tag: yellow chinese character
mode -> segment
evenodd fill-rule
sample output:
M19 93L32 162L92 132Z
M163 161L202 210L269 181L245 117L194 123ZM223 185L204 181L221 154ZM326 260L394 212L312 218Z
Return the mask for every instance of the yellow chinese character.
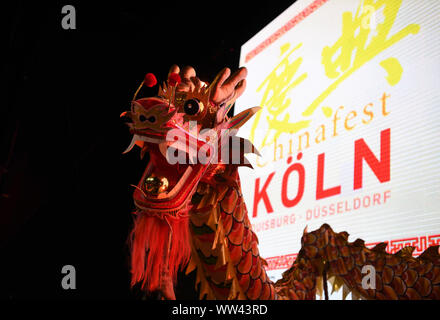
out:
M341 82L348 78L351 74L380 53L410 34L417 34L420 28L418 24L412 24L408 25L393 35L389 36L390 31L394 25L396 17L401 5L402 0L366 0L361 1L354 17L351 12L344 12L342 17L343 21L343 28L341 37L331 47L327 46L322 50L322 62L325 69L325 73L329 78L336 79L326 90L319 95L303 113L303 116L311 116L316 109L330 93L336 89ZM387 80L390 85L395 85L400 79L403 70L400 64L396 58L387 58L379 64L388 72ZM372 18L371 13L373 9L375 13L383 7L384 20L381 24L372 23ZM374 28L366 27L365 24L367 17L369 22L368 26L374 26Z
M266 141L270 135L272 130L275 131L274 140L283 132L289 133L296 132L303 128L308 126L309 121L289 122L289 114L285 114L282 119L278 119L291 104L291 99L287 97L290 91L303 81L307 76L306 72L295 78L295 76L302 62L303 58L298 58L290 63L289 58L302 44L296 45L298 46L287 52L291 45L288 42L281 47L281 56L285 55L281 61L261 84L258 88L257 92L262 90L265 87L261 105L269 114L267 121L269 127L260 147L264 147L274 141ZM254 142L255 132L261 117L262 111L256 115L251 131L250 139Z

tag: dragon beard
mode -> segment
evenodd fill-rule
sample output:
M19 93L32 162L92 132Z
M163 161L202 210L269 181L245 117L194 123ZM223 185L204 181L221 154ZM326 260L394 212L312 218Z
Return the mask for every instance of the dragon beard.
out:
M189 261L191 249L190 248L189 220L188 216L176 218L171 216L165 217L161 217L140 212L135 216L134 227L130 235L131 255L131 269L132 277L131 284L132 288L136 283L141 283L141 288L148 292L152 292L161 289L164 282L171 278L175 285L180 266L181 270Z

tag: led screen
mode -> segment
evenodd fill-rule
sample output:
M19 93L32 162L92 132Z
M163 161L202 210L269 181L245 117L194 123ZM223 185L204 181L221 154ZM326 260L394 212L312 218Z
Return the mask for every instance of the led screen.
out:
M239 132L240 136L250 139L261 153L261 158L253 155L248 157L254 169L240 168L241 183L253 229L258 235L261 255L268 261L267 272L274 281L292 264L299 249L301 236L306 225L311 232L327 222L336 232L348 231L351 242L361 237L370 248L380 242L388 242L387 252L394 253L407 245L415 246L414 255L418 255L429 246L440 244L440 118L439 1L385 0L381 1L343 0L299 0L241 47L240 65L248 69L247 90L235 105L235 113L257 105L263 108Z

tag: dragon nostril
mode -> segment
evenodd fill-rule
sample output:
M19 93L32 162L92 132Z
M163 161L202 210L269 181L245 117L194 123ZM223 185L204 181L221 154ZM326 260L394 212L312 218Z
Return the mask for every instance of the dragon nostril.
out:
M154 116L150 116L148 119L145 115L141 114L140 116L139 114L139 121L144 122L148 120L149 122L154 123L156 122L156 117Z

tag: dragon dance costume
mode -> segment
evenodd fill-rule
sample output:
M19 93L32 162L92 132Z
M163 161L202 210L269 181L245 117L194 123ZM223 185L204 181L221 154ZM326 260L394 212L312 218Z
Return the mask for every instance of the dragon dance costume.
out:
M178 270L186 268L186 273L196 270L196 289L200 283L199 295L201 299L314 299L324 288L328 279L336 290L342 288L344 298L350 292L354 298L373 299L440 299L440 257L437 246L429 248L417 258L412 256L413 247L406 247L393 255L385 252L386 242L371 249L366 248L362 240L348 242L348 232L335 233L326 223L314 232L304 231L301 240L302 247L294 263L275 284L271 281L265 271L266 262L259 254L257 235L252 230L245 203L242 197L238 166L250 166L244 155L258 152L248 140L236 136L236 131L258 111L258 107L246 110L231 118L226 115L242 90L245 76L243 69L239 70L241 75L232 82L227 79L230 74L229 69L224 69L209 86L198 80L186 90L178 90L181 79L178 73L171 73L156 97L136 98L142 85L153 87L157 81L153 74L148 74L134 96L130 110L121 115L130 119L129 128L133 138L127 152L137 145L141 150L141 157L149 152L150 160L139 182L135 187L133 197L136 208L134 227L130 236L132 285L139 284L145 292L159 291L164 299L175 299L174 291ZM368 264L376 269L375 289L365 289L362 283L362 268ZM184 155L185 161L169 162L170 156L177 152ZM238 161L231 161L234 143L239 146ZM193 159L201 152L208 161L202 162ZM225 94L223 99L216 98L221 89ZM171 132L174 139L168 139Z

